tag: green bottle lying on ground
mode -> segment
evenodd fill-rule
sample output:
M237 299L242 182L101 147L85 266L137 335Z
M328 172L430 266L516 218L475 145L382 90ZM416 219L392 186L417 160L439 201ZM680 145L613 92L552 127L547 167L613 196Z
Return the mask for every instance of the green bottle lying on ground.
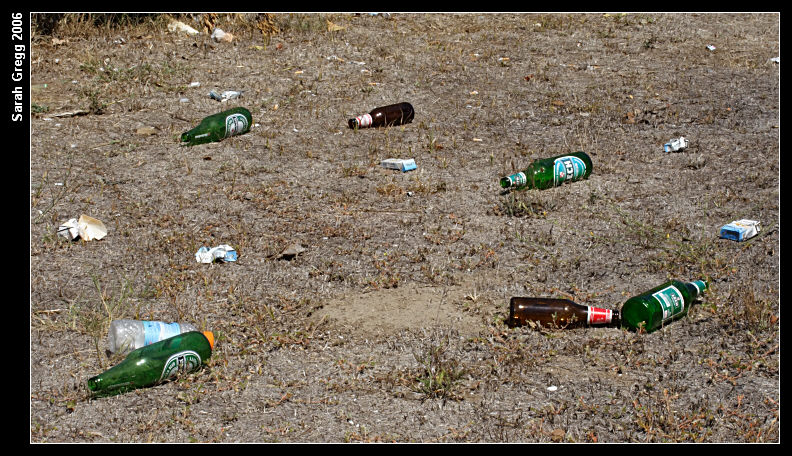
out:
M591 159L585 152L580 151L548 158L533 161L525 170L500 179L501 188L510 188L516 190L520 190L532 188L539 189L546 189L559 186L566 182L570 182L588 178L592 171L593 167Z
M708 282L704 280L698 280L691 282L684 282L676 280L672 280L627 300L622 307L620 314L622 327L637 330L642 328L648 332L653 332L665 324L682 317L687 314L691 305L708 287Z
M209 116L203 119L199 125L181 135L181 144L190 146L212 142L217 142L229 137L243 134L249 131L252 124L252 116L249 110L243 107L238 107Z
M185 373L197 370L210 358L215 338L211 332L190 331L137 349L131 352L122 362L102 373L89 379L87 383L89 389L94 396L110 396L136 389L155 385L176 377L179 373Z

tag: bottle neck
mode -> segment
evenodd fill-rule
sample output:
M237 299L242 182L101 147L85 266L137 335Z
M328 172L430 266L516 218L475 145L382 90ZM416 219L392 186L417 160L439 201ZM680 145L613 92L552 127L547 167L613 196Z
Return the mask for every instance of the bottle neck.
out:
M708 283L703 280L698 280L694 281L685 283L687 287L696 297L701 295L704 291L708 289Z

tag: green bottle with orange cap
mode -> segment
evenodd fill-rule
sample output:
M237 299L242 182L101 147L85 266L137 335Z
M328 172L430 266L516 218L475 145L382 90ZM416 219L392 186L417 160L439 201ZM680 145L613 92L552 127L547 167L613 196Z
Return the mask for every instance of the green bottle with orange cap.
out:
M104 372L87 380L88 388L94 396L110 396L126 392L134 389L152 386L170 380L181 374L195 371L202 367L210 357L213 349L214 337L212 332L189 331L169 338L134 350L120 363Z

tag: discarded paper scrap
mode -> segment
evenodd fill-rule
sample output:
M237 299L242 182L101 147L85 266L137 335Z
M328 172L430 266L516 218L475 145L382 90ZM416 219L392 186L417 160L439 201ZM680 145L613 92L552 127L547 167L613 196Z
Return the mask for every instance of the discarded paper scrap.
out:
M107 230L104 224L99 220L86 215L81 215L79 219L70 219L59 226L57 232L58 235L63 237L70 241L78 237L87 241L95 240L99 240L106 236Z
M234 248L228 245L221 245L210 249L204 246L200 247L195 256L197 262L202 263L212 263L217 260L224 262L233 262L237 260L238 255Z
M192 35L196 35L200 33L200 32L186 24L180 21L175 21L170 22L167 27L170 32L182 32L192 36Z
M221 94L213 90L209 93L209 97L218 101L224 102L225 101L241 97L244 92L243 91L229 90L223 91Z
M215 28L211 35L212 40L216 42L232 42L234 38L233 34L226 32L219 28Z

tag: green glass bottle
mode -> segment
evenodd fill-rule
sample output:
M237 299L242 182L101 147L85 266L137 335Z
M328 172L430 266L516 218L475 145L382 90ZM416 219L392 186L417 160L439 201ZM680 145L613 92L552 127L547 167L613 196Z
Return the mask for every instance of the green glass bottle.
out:
M229 137L243 134L249 131L252 124L252 116L249 110L243 107L238 107L209 116L203 119L198 126L186 132L181 135L181 144L190 146L212 142L217 142Z
M562 185L565 182L570 182L588 178L592 171L593 167L591 159L585 152L580 151L538 160L533 162L523 171L500 179L501 188L510 188L516 190L520 190L532 188L539 189L545 189Z
M708 282L704 280L698 280L691 282L684 282L676 280L672 280L637 296L632 297L625 302L621 310L621 325L630 329L637 329L642 328L648 332L654 331L671 321L686 315L693 301L708 288Z
M102 373L89 379L87 383L89 390L96 396L108 396L123 393L138 388L152 386L170 379L181 373L191 372L198 369L210 358L215 338L211 332L190 331L137 349L131 352L122 362Z

